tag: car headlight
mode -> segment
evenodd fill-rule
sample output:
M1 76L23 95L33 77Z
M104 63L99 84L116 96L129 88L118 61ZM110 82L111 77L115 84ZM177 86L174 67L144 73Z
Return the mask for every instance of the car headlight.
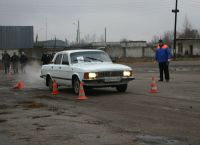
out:
M97 77L97 73L91 72L87 72L85 73L84 74L84 79L95 79Z
M93 79L97 77L97 74L95 73L90 73L88 74L89 78L89 79Z
M123 74L124 77L128 77L132 76L132 71L124 71Z

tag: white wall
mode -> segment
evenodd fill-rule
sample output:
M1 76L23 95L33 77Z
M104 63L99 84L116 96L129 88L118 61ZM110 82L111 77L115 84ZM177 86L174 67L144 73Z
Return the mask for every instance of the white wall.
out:
M110 48L106 48L106 52L108 53L110 57L115 58L115 57L120 58L124 57L124 49L120 47L108 47Z
M138 57L136 58L141 57L143 56L143 51L141 47L137 48L131 47L130 48L126 48L126 57Z
M199 55L200 57L200 43L196 43L193 47L193 55Z
M155 55L155 53L151 48L147 47L145 48L144 49L144 57L154 57Z

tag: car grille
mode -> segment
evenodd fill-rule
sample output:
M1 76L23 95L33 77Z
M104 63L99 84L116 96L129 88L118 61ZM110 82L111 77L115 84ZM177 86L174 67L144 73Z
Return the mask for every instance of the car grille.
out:
M99 78L102 77L112 77L119 76L123 76L123 72L121 71L110 71L112 72L108 71L110 72L98 72L98 76Z

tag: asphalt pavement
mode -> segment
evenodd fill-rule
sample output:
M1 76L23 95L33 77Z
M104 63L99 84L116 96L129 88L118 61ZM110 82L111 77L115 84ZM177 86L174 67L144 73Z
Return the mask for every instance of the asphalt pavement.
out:
M0 145L200 145L200 77L200 61L174 61L170 63L170 73L171 77L170 82L156 82L158 89L158 93L150 93L152 80L150 78L155 77L158 81L158 70L157 65L151 62L140 62L126 64L133 68L136 79L129 83L127 92L123 93L117 92L115 88L110 88L92 89L86 94L89 99L82 101L76 101L77 97L70 88L59 87L59 95L53 96L46 86L44 81L39 77L40 73L40 65L33 63L27 67L26 74L5 75L1 69L0 74ZM20 90L12 88L20 81L24 81L25 85L24 89Z

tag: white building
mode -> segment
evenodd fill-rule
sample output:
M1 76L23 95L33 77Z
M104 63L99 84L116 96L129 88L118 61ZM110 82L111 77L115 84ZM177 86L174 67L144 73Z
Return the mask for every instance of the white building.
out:
M193 56L200 56L200 39L190 38L183 38L181 39L177 39L177 41L176 52L178 56L186 56L184 55L188 56L186 55Z
M146 57L153 57L154 55L154 51L150 48L147 47L147 45L146 41L125 41L123 42L98 42L92 43L92 45L93 47L102 48L113 58L133 57L135 58Z

